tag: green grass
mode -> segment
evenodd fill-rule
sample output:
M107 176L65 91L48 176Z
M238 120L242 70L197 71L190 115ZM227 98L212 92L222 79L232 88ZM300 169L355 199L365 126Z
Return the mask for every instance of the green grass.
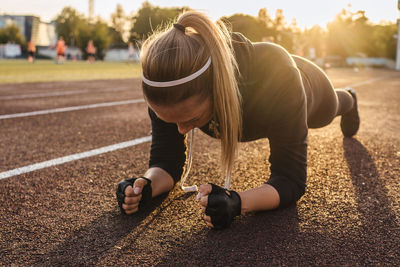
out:
M124 62L97 62L90 64L84 61L78 62L66 62L62 65L56 64L51 60L37 60L34 64L30 63L26 60L0 60L0 83L15 83L36 82L59 81L87 80L108 79L137 78L141 76L141 66L137 63L128 64Z

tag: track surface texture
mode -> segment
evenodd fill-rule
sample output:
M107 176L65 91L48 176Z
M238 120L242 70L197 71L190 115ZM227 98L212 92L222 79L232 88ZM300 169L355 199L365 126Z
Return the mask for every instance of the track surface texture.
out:
M400 257L400 72L364 68L357 72L350 69L332 69L327 72L336 88L353 84L358 93L361 124L360 132L353 138L343 138L337 117L328 127L309 131L307 192L296 205L284 210L260 212L238 217L228 230L218 231L209 229L201 219L201 209L193 194L186 194L177 186L167 195L154 199L151 209L132 216L121 215L115 200L115 185L122 179L143 174L147 167L150 142L34 171L0 180L0 265L5 266L81 266L162 265L185 266L218 266L255 265L259 266L384 265L399 266ZM146 103L131 104L0 120L0 173L9 170L150 135L151 131ZM45 83L0 84L0 115L141 98L140 80L121 80ZM231 187L235 190L243 190L263 184L269 178L269 147L267 139L241 144ZM223 186L223 180L219 174L219 143L197 131L194 146L194 162L187 184L213 182ZM74 91L87 90L78 94L21 98L12 98L8 96Z

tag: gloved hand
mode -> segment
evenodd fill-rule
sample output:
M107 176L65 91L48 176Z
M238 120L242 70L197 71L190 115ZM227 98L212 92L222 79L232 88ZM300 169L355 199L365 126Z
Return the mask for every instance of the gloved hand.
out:
M206 215L210 216L212 225L216 229L223 229L229 227L233 220L235 216L240 215L241 211L241 199L238 193L232 190L227 190L214 184L210 184L206 186L211 185L211 192L207 192L207 189L203 189L206 187L200 187L200 194L202 194L201 203L203 206L207 202L205 210Z
M120 181L117 187L116 194L117 200L122 214L131 214L136 212L140 210L146 206L151 203L152 195L151 180L145 177L140 177L136 178L133 178Z

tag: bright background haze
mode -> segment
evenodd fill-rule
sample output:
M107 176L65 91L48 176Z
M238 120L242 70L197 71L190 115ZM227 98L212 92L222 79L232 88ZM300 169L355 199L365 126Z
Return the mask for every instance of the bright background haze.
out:
M297 19L297 24L301 27L310 27L317 24L323 26L328 22L333 20L334 16L340 12L343 8L348 8L352 11L364 10L368 18L375 23L386 21L395 22L398 16L397 0L251 0L233 1L203 0L199 1L191 0L152 0L148 1L153 5L164 7L180 6L186 6L206 12L212 19L216 20L222 16L229 16L235 13L242 13L256 16L260 9L266 7L271 15L274 15L276 9L283 9L285 16L289 24L293 17ZM82 13L88 15L88 0L0 0L0 13L30 15L40 16L42 20L48 22L55 18L57 14L61 12L62 8L66 6L70 6ZM127 0L94 0L95 4L94 10L96 16L100 16L106 20L110 20L110 14L114 12L118 3L121 4L126 14L129 14L138 10L143 1Z

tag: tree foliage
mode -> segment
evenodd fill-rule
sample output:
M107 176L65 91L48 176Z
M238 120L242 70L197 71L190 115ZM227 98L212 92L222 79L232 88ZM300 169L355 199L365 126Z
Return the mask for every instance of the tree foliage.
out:
M179 15L179 14L188 9L187 7L181 7L163 8L156 6L151 5L149 2L145 1L137 12L132 18L132 22L133 26L130 32L131 34L130 41L134 41L143 40L153 33L158 28L166 25Z
M71 7L65 7L56 18L56 34L63 37L67 45L79 47L85 58L87 55L86 48L89 40L92 40L96 48L96 57L100 59L104 59L105 52L108 48L111 42L110 32L107 23L103 21L99 16L94 23L90 24L84 16Z
M104 58L106 50L108 49L110 44L112 40L110 34L110 30L106 22L104 22L99 16L93 24L87 24L81 28L79 35L78 41L78 45L82 52L85 58L87 57L87 53L86 49L89 41L92 40L94 45L96 48L96 57L100 59Z
M282 11L278 9L276 12L275 17L270 16L267 9L263 7L259 12L257 17L243 14L235 14L231 16L221 18L223 22L235 32L241 32L252 41L256 42L263 41L271 41L279 44L283 46L291 52L294 52L294 43L295 33L297 32L296 25L288 25Z
M261 41L266 35L266 29L264 26L263 22L259 19L255 17L249 15L243 14L235 14L229 17L222 17L221 19L227 26L229 28L234 32L240 32L244 34L248 38L253 41Z
M229 17L222 17L223 21L231 27L233 31L240 31L252 41L271 41L281 45L286 48L289 52L299 54L305 56L311 56L310 52L312 49L317 57L322 57L326 55L334 55L343 57L353 56L384 57L395 59L396 53L396 40L394 37L397 31L397 25L394 23L376 25L371 23L367 17L364 11L351 12L344 9L327 25L327 30L317 25L310 28L301 30L297 25L295 21L288 25L282 10L277 10L274 17L270 16L267 9L260 9L257 17L243 14L235 14Z
M344 57L351 56L385 57L395 59L396 44L396 40L394 37L397 29L396 24L378 25L372 24L366 16L364 11L351 12L347 10L343 9L336 17L334 20L327 25L327 40L326 45L328 54L339 55Z
M374 25L372 28L371 36L372 41L370 45L369 55L375 57L384 57L394 59L396 58L397 40L395 37L398 31L396 23L391 24L383 25Z
M5 28L1 28L0 31L0 43L12 43L19 44L23 46L25 43L24 38L21 33L20 30L20 28L15 24L14 23L7 25Z
M81 14L71 7L66 7L62 9L61 13L57 16L55 20L56 24L56 31L57 35L63 37L67 45L72 46L80 46L79 41L79 36L81 32L88 24L87 19Z
M394 59L396 55L396 40L394 36L397 31L396 23L378 24L371 24L364 11L352 12L344 9L328 24L326 29L318 26L307 29L300 29L294 20L288 25L283 11L278 9L272 17L266 8L259 9L257 17L244 14L237 14L220 18L233 31L241 32L252 41L270 41L281 45L292 53L296 53L306 56L311 56L309 51L314 50L317 57L323 57L324 55L353 56L385 57ZM99 18L94 24L89 24L87 19L71 7L64 8L56 19L56 28L57 34L65 39L67 44L79 46L86 55L86 43L92 38L98 50L98 57L102 58L105 51L111 43L115 46L126 47L126 41L124 37L126 33L126 25L130 20L131 24L129 41L142 41L155 31L171 22L182 12L189 9L188 7L181 7L165 8L151 5L147 0L132 17L128 18L121 5L117 5L115 11L111 16L111 28ZM4 38L4 28L0 33L0 41L8 40L10 37Z
M326 31L320 26L316 25L309 29L305 28L299 36L297 42L297 52L303 56L310 57L311 57L310 50L314 49L316 58L317 57L323 57L325 54L326 38Z
M111 15L111 22L112 26L111 26L110 30L112 41L111 41L113 46L116 47L126 47L126 42L128 38L127 33L126 26L128 22L128 18L120 4L117 4L116 9Z

